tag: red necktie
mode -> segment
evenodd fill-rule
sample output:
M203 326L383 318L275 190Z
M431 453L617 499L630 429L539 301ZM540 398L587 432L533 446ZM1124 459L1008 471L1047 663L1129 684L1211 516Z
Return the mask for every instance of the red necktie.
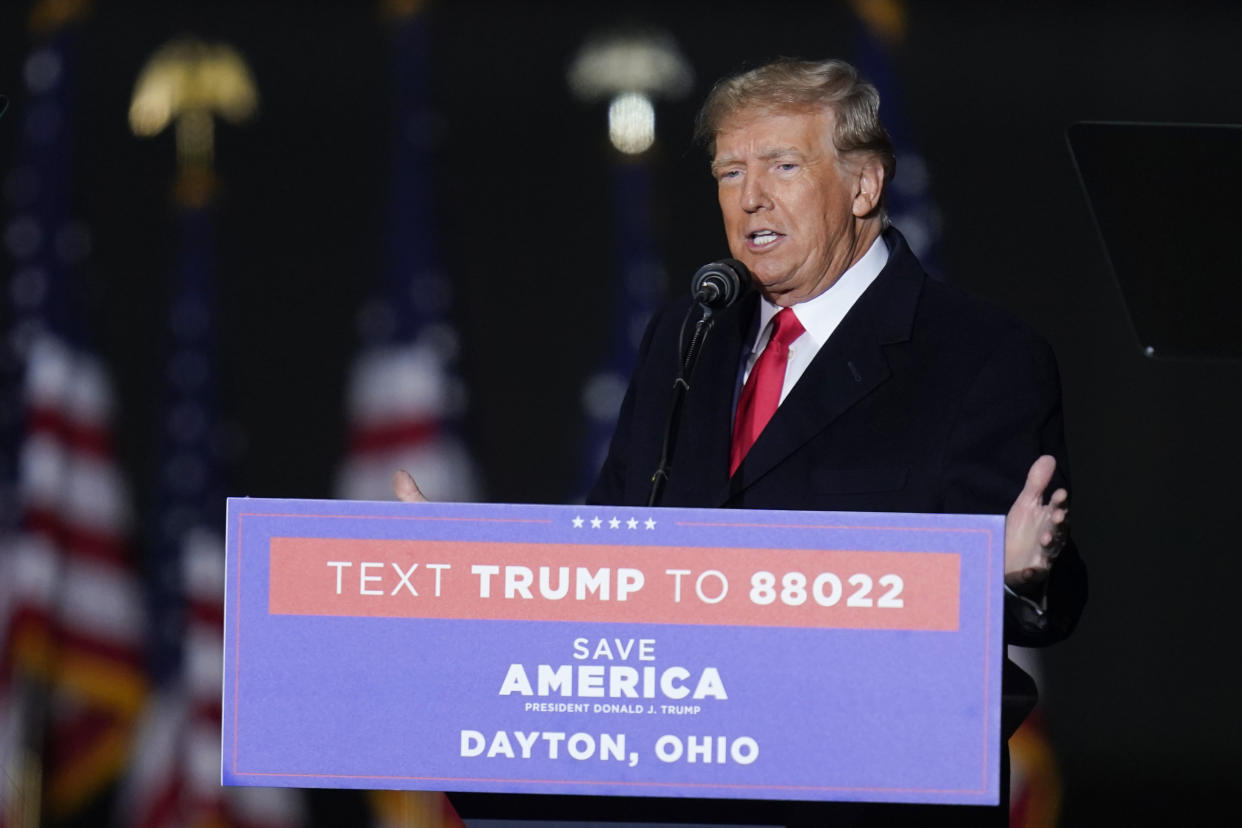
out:
M772 320L773 330L768 343L756 361L741 393L735 419L731 452L730 474L735 473L742 460L778 407L788 358L789 345L804 332L804 328L790 308L783 308Z

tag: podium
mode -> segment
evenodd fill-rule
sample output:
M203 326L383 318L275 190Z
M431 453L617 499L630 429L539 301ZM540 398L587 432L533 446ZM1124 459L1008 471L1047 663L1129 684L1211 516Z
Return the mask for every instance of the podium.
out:
M236 499L229 500L222 773L224 784L444 790L466 816L536 816L763 824L776 806L797 810L822 801L993 805L1000 799L1003 517L985 516Z

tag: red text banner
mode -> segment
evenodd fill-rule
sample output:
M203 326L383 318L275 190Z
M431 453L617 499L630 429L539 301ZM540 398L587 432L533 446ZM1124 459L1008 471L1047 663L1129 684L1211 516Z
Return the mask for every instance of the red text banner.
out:
M719 548L473 541L273 537L270 541L269 612L284 615L547 621L631 622L706 625L949 631L958 629L961 555L950 552L900 552L809 549Z

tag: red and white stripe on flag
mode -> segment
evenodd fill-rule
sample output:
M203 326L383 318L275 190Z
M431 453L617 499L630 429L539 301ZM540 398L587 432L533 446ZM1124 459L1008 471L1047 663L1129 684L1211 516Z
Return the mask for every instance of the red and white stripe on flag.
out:
M7 692L24 705L5 708L5 733L18 733L21 744L32 749L42 770L42 799L51 820L70 815L117 779L126 761L133 722L145 690L140 658L143 630L141 595L132 572L127 539L131 516L126 487L114 460L110 427L113 406L109 380L97 358L76 351L54 336L43 334L32 343L28 357L25 388L27 423L19 464L20 531L6 560L5 637Z
M181 828L185 826L246 826L250 828L291 828L304 824L306 816L300 791L280 788L226 787L220 786L221 746L220 721L225 567L223 539L214 531L200 528L187 531L182 544L182 585L188 611L180 676L148 705L137 740L138 745L120 807L123 824L132 828Z
M352 369L348 397L350 446L338 479L337 496L358 500L392 500L392 475L397 468L413 472L422 490L436 500L467 501L478 498L476 476L470 456L459 440L441 426L446 418L456 415L460 396L447 372L440 351L428 343L434 337L424 336L418 342L379 347L359 355Z
M392 475L398 469L410 470L427 496L439 500L470 501L478 498L476 475L471 458L462 443L442 424L460 409L460 396L446 367L443 352L432 344L438 337L426 330L416 342L380 346L362 353L353 365L348 396L350 446L338 479L337 494L343 498L361 500L393 500ZM375 824L384 828L465 828L445 794L437 792L372 791L368 794Z

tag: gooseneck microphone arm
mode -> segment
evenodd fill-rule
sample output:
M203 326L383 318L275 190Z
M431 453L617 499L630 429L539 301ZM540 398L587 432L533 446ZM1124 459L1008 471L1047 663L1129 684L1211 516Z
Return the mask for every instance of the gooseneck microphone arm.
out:
M673 393L662 445L659 463L651 478L651 488L647 506L657 506L671 472L674 450L685 397L690 389L690 381L707 336L715 322L714 311L729 307L742 292L742 286L749 283L749 273L743 264L733 259L726 259L706 265L698 270L692 279L691 292L700 311L693 333L683 352L679 354L680 361L678 374L674 380ZM682 332L694 309L693 304L682 323Z
M689 380L700 353L702 344L715 321L710 308L704 307L682 360L678 376L674 380L673 393L668 419L665 430L659 463L651 478L651 488L647 506L657 506L671 471L671 465L682 408L686 394L690 387Z

